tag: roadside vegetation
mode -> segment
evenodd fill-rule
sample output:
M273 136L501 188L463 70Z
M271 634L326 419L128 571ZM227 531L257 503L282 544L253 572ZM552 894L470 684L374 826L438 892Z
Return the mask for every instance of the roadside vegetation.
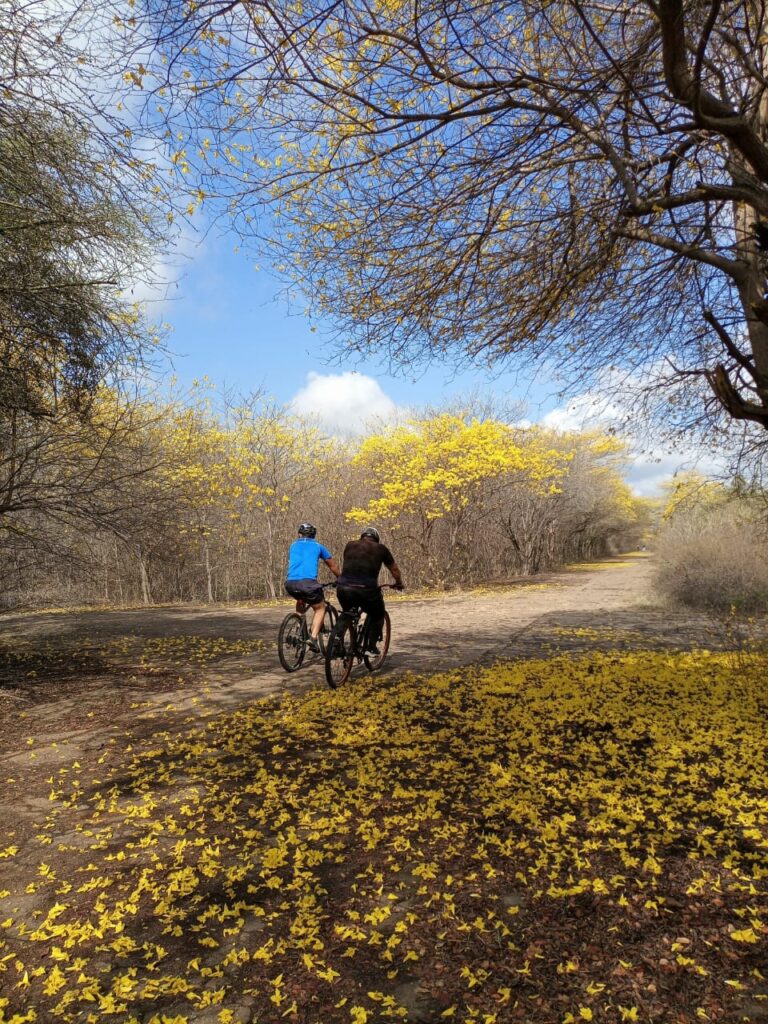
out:
M261 400L215 407L212 390L202 386L184 400L129 400L103 385L93 393L86 422L78 414L18 422L14 440L17 457L0 466L0 484L14 499L0 525L6 606L152 603L174 601L228 601L272 598L282 593L286 554L300 520L312 519L324 543L338 556L345 542L367 522L375 522L394 551L411 587L441 587L499 581L634 548L648 525L650 504L634 496L622 477L627 455L622 441L597 433L560 434L539 428L524 428L472 409L417 416L354 441L339 441Z
M655 545L657 554L657 587L663 596L689 606L719 613L745 614L768 611L768 496L760 489L746 489L737 483L730 486L691 473L681 477L669 490Z

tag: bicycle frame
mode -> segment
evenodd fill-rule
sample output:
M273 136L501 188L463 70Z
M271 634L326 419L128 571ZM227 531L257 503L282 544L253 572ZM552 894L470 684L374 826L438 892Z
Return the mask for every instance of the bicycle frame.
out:
M278 655L281 665L288 672L298 671L304 661L311 634L311 619L308 613L313 609L300 597L295 603L295 611L288 614L281 624L278 635ZM340 613L334 604L326 599L325 617L319 638L320 654L325 655L326 641L330 636ZM335 586L335 582L321 585L324 591Z
M388 652L391 634L391 623L388 613L385 611L381 644L384 649L375 654L365 648L365 632L369 615L357 606L344 611L340 614L332 632L325 653L325 670L327 683L334 688L347 680L352 670L353 662L359 664L364 661L369 671L380 669ZM384 583L379 589L393 585Z

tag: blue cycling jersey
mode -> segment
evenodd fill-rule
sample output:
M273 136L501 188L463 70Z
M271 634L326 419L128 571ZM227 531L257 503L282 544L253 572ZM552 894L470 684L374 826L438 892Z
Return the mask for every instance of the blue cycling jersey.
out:
M287 575L287 580L316 580L318 575L318 562L320 558L327 560L332 557L328 549L312 538L299 538L291 544L289 551L289 561Z

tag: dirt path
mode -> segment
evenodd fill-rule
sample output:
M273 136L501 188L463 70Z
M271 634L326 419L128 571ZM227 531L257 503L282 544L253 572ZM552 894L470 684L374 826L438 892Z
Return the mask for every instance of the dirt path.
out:
M64 871L78 850L92 849L90 827L80 824L79 810L55 816L50 794L55 785L79 785L79 778L120 780L131 750L148 745L163 752L172 731L203 730L222 713L255 701L325 686L323 665L317 658L291 676L278 667L275 641L278 625L290 606L289 602L255 608L160 608L130 611L7 615L0 618L0 850L3 885L14 894L12 910L17 926L32 931L48 909L47 896L26 884L50 864ZM362 670L351 685L376 686L407 672L425 673L469 663L616 647L684 647L721 642L706 619L664 610L654 600L649 586L652 566L645 557L572 570L515 587L439 597L390 599L394 643L385 670L374 677ZM419 1020L418 998L401 985L398 997ZM192 1017L201 1024L212 1024L220 1019L214 1009ZM130 821L119 839L134 848ZM241 1016L227 1019L250 1020L249 1007L243 1003Z
M204 708L227 708L259 698L325 686L322 662L317 657L292 676L282 671L277 660L275 638L289 602L254 608L176 607L97 612L5 615L0 620L0 637L7 649L24 648L29 659L18 665L16 680L6 674L1 703L0 762L26 762L30 734L50 765L102 745L106 735L136 727L140 722L157 723L165 707L197 714ZM578 568L510 588L416 599L389 597L394 639L382 677L406 671L424 673L473 662L507 658L543 656L561 650L581 650L602 647L678 647L719 642L708 620L689 614L671 614L656 602L649 587L653 563L645 557L603 563L600 567ZM47 660L40 671L33 657L43 652ZM362 669L357 678L372 678Z

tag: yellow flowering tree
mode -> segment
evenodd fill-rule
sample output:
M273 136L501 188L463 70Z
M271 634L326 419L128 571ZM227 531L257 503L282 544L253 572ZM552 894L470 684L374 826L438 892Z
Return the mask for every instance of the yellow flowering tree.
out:
M614 547L637 541L645 528L647 517L644 503L634 495L621 475L628 458L626 444L618 438L597 431L561 434L549 431L540 433L539 442L560 452L566 461L566 469L555 492L543 492L511 480L507 488L505 505L501 519L503 530L514 550L517 567L523 575L534 574L547 567L569 560L595 557L606 553Z
M86 411L58 401L55 390L38 380L35 393L50 411L45 415L31 415L17 408L0 424L0 548L7 560L4 564L7 588L25 580L10 573L14 564L29 565L29 553L34 550L56 552L66 567L83 560L94 573L98 560L95 537L108 538L111 547L117 537L134 556L139 550L136 538L151 519L156 527L168 514L171 495L156 486L157 472L166 459L160 441L162 412L149 402L133 399L106 385L98 386L89 397ZM109 579L100 590L110 595Z
M712 509L728 499L728 491L722 483L711 479L696 471L686 471L676 474L663 488L663 502L662 521L667 522L679 514Z
M541 436L534 432L525 438L510 425L494 420L467 419L447 413L426 419L414 419L364 440L354 461L362 468L373 497L364 506L352 508L346 517L356 523L374 521L416 545L420 558L433 563L432 541L438 524L444 526L440 564L433 565L437 577L450 570L467 524L498 508L488 486L491 482L511 479L543 491L554 489L565 470L569 456L541 443Z
M183 502L179 524L180 533L192 535L202 552L208 602L214 601L216 565L212 559L213 539L220 540L239 516L241 507L251 508L266 496L261 474L264 459L252 444L252 432L241 422L233 429L227 429L214 414L209 400L198 399L193 404L173 409L164 442L166 456L164 469L159 477L159 486L172 488Z
M242 587L276 596L285 571L285 554L298 522L316 508L335 462L334 445L322 436L318 429L272 405L250 400L217 410L211 397L199 389L192 401L170 409L170 424L164 440L166 461L159 483L180 495L179 535L201 553L207 600L231 597L231 579L238 576Z
M286 413L278 408L254 408L244 405L232 411L230 430L237 455L236 464L249 481L235 512L229 516L236 535L236 545L242 548L250 538L255 544L259 554L257 571L264 588L271 597L277 596L280 581L285 575L285 558L289 541L294 539L297 522L307 518L322 518L318 514L337 463L335 447L316 427ZM258 466L258 484L249 469Z

